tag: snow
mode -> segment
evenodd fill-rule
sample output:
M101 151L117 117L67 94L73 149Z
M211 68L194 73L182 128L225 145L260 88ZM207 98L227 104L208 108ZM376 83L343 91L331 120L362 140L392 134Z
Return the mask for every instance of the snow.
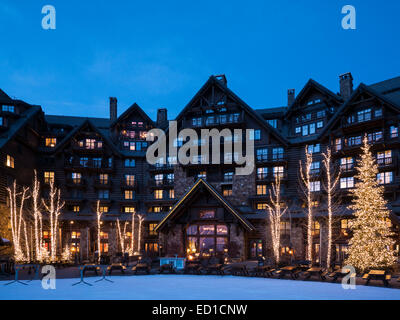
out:
M87 278L86 281L94 285L90 286L82 284L71 286L80 279L56 279L56 290L43 290L40 281L32 281L27 286L16 283L6 286L4 281L0 281L0 299L5 300L13 299L40 300L52 299L57 300L71 299L76 300L111 300L115 299L130 300L244 300L275 300L279 299L290 300L304 299L309 300L322 300L326 299L341 300L370 300L374 299L381 300L400 300L400 290L396 289L358 285L355 290L344 290L340 284L316 282L227 276L166 275L150 275L148 276L114 276L110 278L114 283L103 281L95 283L99 278Z

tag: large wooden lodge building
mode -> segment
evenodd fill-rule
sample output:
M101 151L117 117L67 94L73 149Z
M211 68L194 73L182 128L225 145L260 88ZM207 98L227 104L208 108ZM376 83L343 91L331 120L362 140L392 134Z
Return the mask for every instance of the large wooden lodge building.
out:
M275 174L282 176L282 196L289 209L281 224L282 236L282 257L304 259L306 238L305 217L306 206L299 180L299 161L304 160L306 147L313 152L314 161L312 171L315 218L313 228L314 260L324 260L327 240L325 195L323 185L322 153L331 145L335 162L341 169L340 183L336 195L339 203L335 211L333 259L338 262L344 259L350 234L348 223L352 213L346 208L351 200L349 191L354 185L355 166L363 136L367 134L378 162L380 172L377 178L383 184L392 214L388 227L393 229L399 240L400 192L399 154L400 150L400 77L369 85L361 84L354 89L352 75L348 73L340 76L340 92L336 94L314 80L309 80L299 94L289 89L287 105L279 108L253 109L229 89L225 75L211 76L176 118L179 128L254 129L255 157L256 167L252 174L238 177L232 164L213 165L193 164L172 166L173 161L150 166L146 161L147 131L153 128L168 129L167 109L159 109L155 122L135 103L118 117L117 98L110 98L110 119L46 115L40 106L13 99L0 89L0 212L3 217L7 216L8 203L6 189L16 178L18 185L31 185L35 168L42 183L42 193L45 198L51 179L60 187L65 204L60 225L62 247L69 245L79 259L85 260L96 252L96 202L100 199L100 209L104 212L101 239L102 251L114 256L120 249L116 220L127 221L126 240L130 244L132 214L144 214L139 244L135 238L135 251L152 256L184 256L196 253L207 255L222 253L238 259L253 259L260 255L272 256L266 206ZM136 221L134 236L138 239L139 222ZM44 231L45 242L49 240L49 231Z

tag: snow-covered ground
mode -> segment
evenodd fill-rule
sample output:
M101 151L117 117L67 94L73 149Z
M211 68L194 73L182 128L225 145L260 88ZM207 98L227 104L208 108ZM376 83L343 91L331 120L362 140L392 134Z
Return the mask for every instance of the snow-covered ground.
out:
M40 281L33 281L27 286L15 283L5 287L5 281L0 282L0 299L4 300L11 299L32 299L39 300L54 299L58 300L69 299L98 299L102 300L106 299L165 300L180 300L203 299L220 300L295 299L338 299L343 300L368 299L400 300L400 290L387 288L375 287L357 286L355 290L344 290L340 284L272 279L225 276L162 275L151 275L149 276L112 276L113 283L103 281L95 283L99 278L89 278L85 279L94 286L81 285L71 286L79 280L75 279L57 279L55 290L44 290Z

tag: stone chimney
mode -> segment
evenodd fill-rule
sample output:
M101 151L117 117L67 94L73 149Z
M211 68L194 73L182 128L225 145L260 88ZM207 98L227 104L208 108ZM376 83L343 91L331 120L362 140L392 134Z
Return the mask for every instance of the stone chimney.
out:
M350 73L345 73L339 76L340 80L340 94L344 100L348 100L353 92L353 78L351 73L349 72Z
M288 92L288 107L290 107L293 103L295 99L295 89L289 89Z
M117 118L117 98L113 97L110 97L110 118L111 122L115 121Z
M168 120L167 117L167 109L165 108L161 108L157 110L157 125L159 126L163 124Z

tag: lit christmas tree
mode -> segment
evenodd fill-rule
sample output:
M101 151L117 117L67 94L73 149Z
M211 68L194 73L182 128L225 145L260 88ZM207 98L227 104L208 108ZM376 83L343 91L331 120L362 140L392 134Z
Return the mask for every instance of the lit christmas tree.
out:
M394 243L387 222L389 218L389 211L387 208L387 203L383 195L384 187L377 182L378 166L370 150L367 137L365 136L361 157L357 164L357 175L354 177L359 181L355 184L355 188L351 191L354 197L353 204L348 208L353 209L355 218L349 222L350 229L353 231L353 236L349 243L349 255L345 263L351 265L360 271L364 271L375 268L384 268L392 265L395 261L395 256L392 247Z

